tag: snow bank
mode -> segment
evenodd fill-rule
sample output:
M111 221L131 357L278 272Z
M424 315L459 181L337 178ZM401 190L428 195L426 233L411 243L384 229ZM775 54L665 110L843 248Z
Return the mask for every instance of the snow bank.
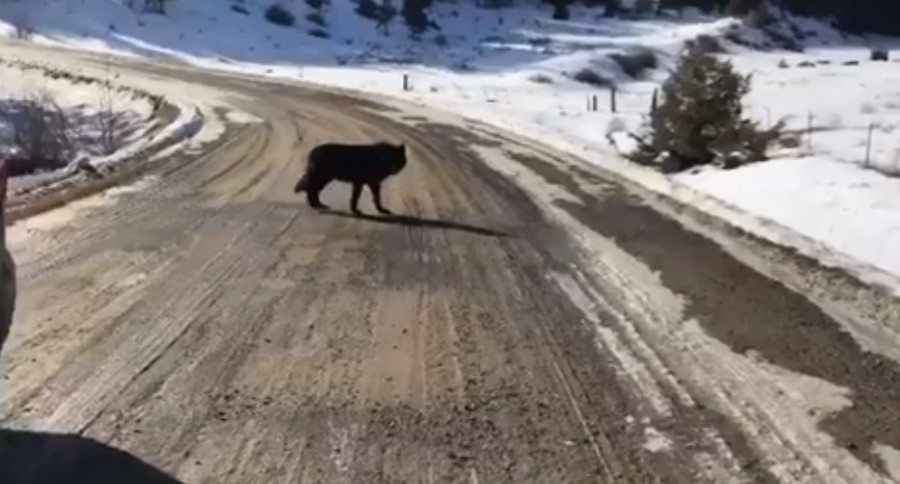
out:
M894 274L900 273L900 179L886 177L872 170L863 170L853 165L822 157L809 157L796 159L782 159L755 164L731 171L704 170L694 174L677 175L677 181L699 191L725 201L747 212L788 227L811 239L825 241L837 252L852 256L862 262Z

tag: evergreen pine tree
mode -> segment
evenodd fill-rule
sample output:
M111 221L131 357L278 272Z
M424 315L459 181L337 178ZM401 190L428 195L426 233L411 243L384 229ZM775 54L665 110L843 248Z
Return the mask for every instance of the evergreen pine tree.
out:
M716 163L729 167L764 159L767 147L777 136L780 125L768 131L759 131L756 123L743 118L742 99L750 90L750 77L737 74L730 62L721 60L694 46L681 59L676 69L664 84L662 90L662 101L651 116L650 138L636 155L638 159L651 163L662 163L667 170L679 170L702 164Z

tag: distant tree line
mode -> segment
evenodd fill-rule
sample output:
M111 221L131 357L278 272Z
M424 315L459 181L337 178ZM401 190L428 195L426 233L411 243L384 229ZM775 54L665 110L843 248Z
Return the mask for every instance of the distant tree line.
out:
M853 33L877 33L891 35L900 35L900 22L897 21L896 10L899 5L896 0L783 0L701 0L660 0L660 8L672 8L695 7L707 12L717 11L732 14L746 14L765 4L799 15L814 17L830 18L837 22L838 27Z
M874 33L890 35L900 35L900 23L896 19L895 11L897 0L776 0L636 0L630 3L638 13L653 13L665 10L677 10L692 7L708 13L718 13L730 15L747 15L766 11L766 6L800 15L834 20L838 27L853 33ZM417 37L430 28L438 28L427 13L434 0L400 0L401 7L399 12L391 5L391 0L359 0L357 10L360 15L377 21L381 31L387 34L387 26L396 14L400 14L413 36ZM606 15L615 16L625 11L622 0L542 0L554 7L553 18L563 20L569 19L569 7L577 3L592 7L603 7ZM515 5L516 0L475 0L481 8L496 8ZM151 2L159 0L145 0Z
M780 8L792 13L806 16L833 19L841 29L854 33L875 33L891 35L900 35L900 21L897 21L896 10L900 3L896 0L713 0L636 0L636 10L645 13L655 10L676 9L694 7L709 14L715 12L733 15L745 15L756 11L765 6ZM607 15L615 15L623 10L622 0L543 0L554 7L554 18L564 19L568 17L568 7L576 3L581 3L590 7L605 7Z
M748 13L761 4L763 0L636 0L633 4L633 10L638 13L649 14L655 13L665 9L679 9L687 7L695 7L705 12L725 12L735 14L743 14ZM603 7L607 16L615 16L626 11L621 0L542 0L554 7L553 18L563 20L568 19L568 8L577 3L581 3L589 7Z
M900 22L897 18L897 9L900 5L896 0L857 0L853 1L843 0L779 0L776 2L791 12L802 15L834 18L842 29L855 33L869 32L890 35L900 35Z

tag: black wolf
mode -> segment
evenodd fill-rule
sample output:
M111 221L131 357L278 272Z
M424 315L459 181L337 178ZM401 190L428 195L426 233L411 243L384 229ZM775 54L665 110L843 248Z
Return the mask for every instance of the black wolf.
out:
M294 188L295 193L306 192L309 205L317 209L328 209L319 199L319 194L327 184L334 180L344 181L352 184L351 209L355 214L359 214L358 203L364 185L368 186L372 194L375 206L380 213L387 214L392 213L382 206L380 195L381 184L387 178L400 172L406 166L406 152L404 144L398 146L385 143L378 143L367 145L327 144L318 146L310 152L305 172Z

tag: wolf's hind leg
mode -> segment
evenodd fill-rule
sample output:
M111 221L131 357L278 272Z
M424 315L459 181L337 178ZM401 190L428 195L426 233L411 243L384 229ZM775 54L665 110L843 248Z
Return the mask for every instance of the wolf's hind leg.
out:
M308 204L312 207L318 210L327 210L328 206L322 203L319 198L320 193L328 183L327 181L325 182L311 183L306 187L307 198Z

